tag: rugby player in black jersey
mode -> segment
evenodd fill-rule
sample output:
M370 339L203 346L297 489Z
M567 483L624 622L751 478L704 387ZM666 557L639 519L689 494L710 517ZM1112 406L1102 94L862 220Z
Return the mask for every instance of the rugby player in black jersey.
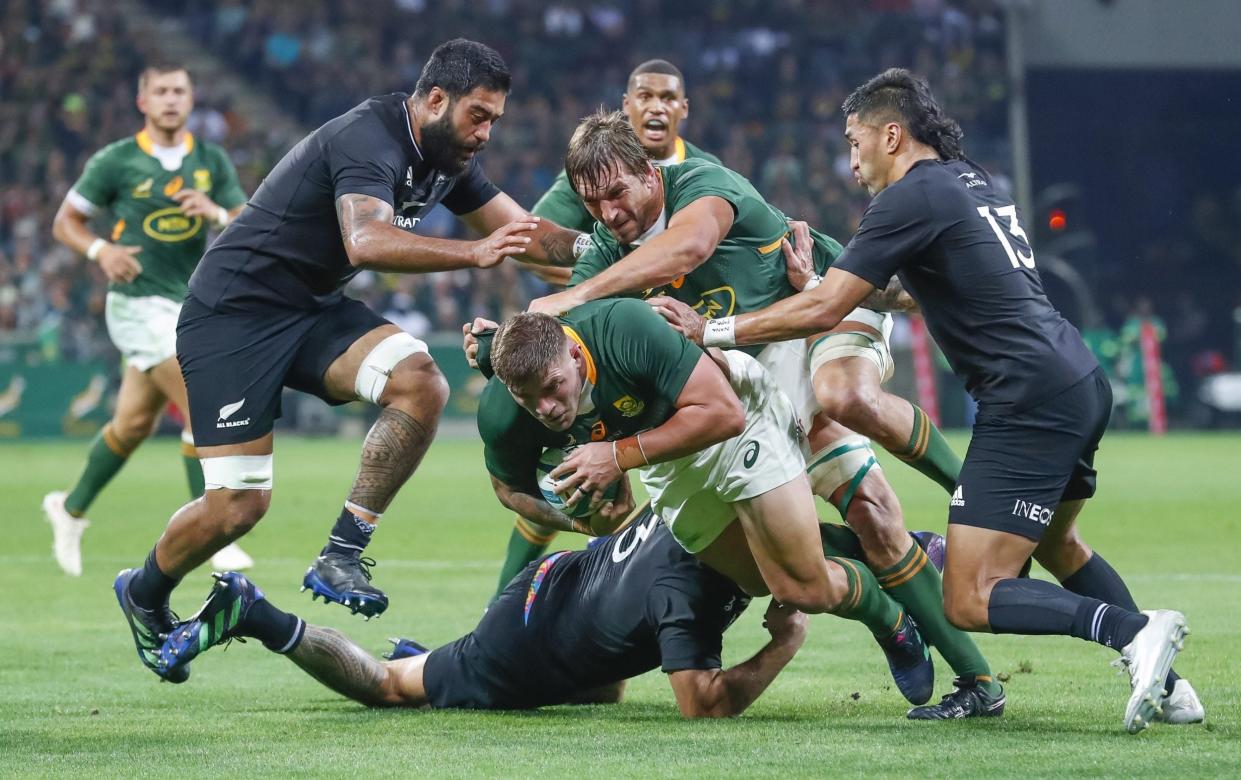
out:
M194 431L206 481L206 494L177 511L143 566L121 572L113 585L143 664L168 680L182 682L189 670L181 665L174 676L163 675L155 660L162 636L174 627L167 598L183 576L258 523L271 500L273 437L283 386L311 393L334 405L364 399L382 409L363 445L359 469L325 547L306 573L304 587L370 617L387 608L387 596L369 580L371 559L361 557L382 514L419 463L434 436L449 388L423 343L342 292L360 270L412 273L494 266L510 256L571 266L576 233L529 215L488 180L476 158L503 113L511 77L499 53L481 44L457 38L433 50L412 95L400 93L372 98L315 130L285 155L199 263L177 325L177 352L186 382ZM440 202L485 238L475 241L449 240L417 235L416 224Z
M1095 489L1094 454L1106 428L1112 404L1109 382L1077 331L1046 299L1031 248L1010 195L997 190L986 171L964 157L961 128L941 111L925 81L903 69L889 69L855 90L843 104L854 175L874 196L854 236L818 286L757 312L704 322L685 307L660 308L679 330L708 347L769 343L825 332L875 290L885 288L895 275L920 306L932 334L979 407L972 439L950 506L944 586L945 609L952 623L967 630L1001 633L1067 635L1099 643L1119 651L1133 683L1123 722L1129 732L1140 731L1156 718L1180 723L1201 720L1204 712L1190 685L1170 671L1187 629L1182 614L1169 609L1141 613L1120 576L1079 536L1077 516ZM938 717L960 717L992 707L987 690L965 681L935 709ZM1019 576L1031 556L1055 576L1060 584Z

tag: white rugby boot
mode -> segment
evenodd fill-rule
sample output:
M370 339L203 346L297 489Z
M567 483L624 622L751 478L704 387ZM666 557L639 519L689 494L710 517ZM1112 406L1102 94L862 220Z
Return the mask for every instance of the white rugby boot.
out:
M230 571L238 571L250 568L254 565L254 560L235 543L231 543L215 553L210 560L212 568L217 571L225 572Z
M1182 678L1177 680L1172 690L1161 702L1162 713L1156 720L1175 725L1191 724L1204 722L1205 716L1205 710L1195 690L1187 679Z
M1132 686L1132 692L1125 711L1124 724L1128 733L1139 733L1162 715L1161 701L1164 697L1163 684L1177 654L1183 647L1183 639L1189 632L1183 614L1173 610L1150 610L1142 612L1150 618L1147 624L1123 650L1120 662L1127 668Z
M82 574L80 540L84 531L90 524L88 520L71 516L64 507L66 491L54 491L43 497L42 508L46 519L52 527L53 535L53 552L58 565L66 574L76 577Z

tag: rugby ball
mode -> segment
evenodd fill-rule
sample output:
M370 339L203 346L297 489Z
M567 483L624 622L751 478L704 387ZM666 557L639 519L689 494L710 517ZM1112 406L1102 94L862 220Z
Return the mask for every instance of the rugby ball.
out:
M585 519L593 514L590 510L590 502L588 498L581 499L572 507L566 507L564 499L555 491L559 481L551 478L550 474L566 457L567 451L560 448L549 447L543 451L536 468L539 489L543 497L550 505L572 518ZM605 500L613 500L619 492L619 480L606 488L603 492Z

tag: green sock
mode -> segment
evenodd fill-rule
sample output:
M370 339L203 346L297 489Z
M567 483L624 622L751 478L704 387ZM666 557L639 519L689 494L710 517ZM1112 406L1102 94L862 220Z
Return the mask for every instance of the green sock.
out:
M519 516L515 520L500 575L497 589L489 603L494 603L512 579L533 561L542 556L550 542L555 538L556 532L530 522Z
M993 681L988 663L970 636L949 623L944 613L942 583L939 572L931 565L924 551L916 543L912 543L910 549L898 563L876 574L878 581L889 595L904 606L913 617L926 641L937 649L958 676L974 675L991 693L998 693L998 684Z
M883 591L875 577L863 563L853 559L830 556L826 559L836 563L844 569L848 582L848 592L842 604L832 613L844 618L861 622L877 637L887 637L894 632L902 620L902 611L899 605Z
M203 495L205 488L205 483L201 465L195 446L183 439L181 447L183 463L191 498L197 498Z
M864 560L864 555L860 541L854 531L846 525L820 522L819 527L825 556L836 556Z
M72 516L82 516L98 494L125 464L132 449L126 450L114 436L109 423L104 426L92 441L85 467L78 480L65 499L65 508Z
M905 448L892 451L892 454L934 481L951 494L955 487L961 468L961 461L949 445L939 430L920 407L913 405L914 419L910 438Z

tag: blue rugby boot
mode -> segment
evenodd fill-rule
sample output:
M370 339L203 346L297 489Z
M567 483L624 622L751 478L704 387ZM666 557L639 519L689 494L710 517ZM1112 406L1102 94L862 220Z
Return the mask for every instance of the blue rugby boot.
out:
M430 650L413 640L406 638L394 638L387 640L394 645L392 652L383 654L383 658L394 661L406 658L413 657L427 653Z
M887 638L876 638L887 659L892 677L903 696L912 704L923 704L929 700L934 691L934 670L933 661L928 647L917 629L916 623L907 613L903 613L901 621L896 631Z
M380 590L369 583L372 577L369 569L377 563L372 558L347 555L331 552L320 555L306 572L301 590L311 589L313 600L320 595L325 601L339 603L350 609L352 613L364 615L367 620L384 612L388 606L388 597Z
M140 662L163 680L174 683L180 683L188 680L189 670L187 666L171 672L159 666L159 647L169 633L176 627L178 620L167 605L157 610L147 610L134 603L130 595L131 581L140 574L141 569L123 569L114 580L113 590L130 629Z
M216 581L210 594L198 612L188 620L175 628L159 648L157 661L164 674L171 674L186 667L197 655L211 647L239 637L237 629L249 612L254 603L265 598L261 590L239 572L212 573Z

